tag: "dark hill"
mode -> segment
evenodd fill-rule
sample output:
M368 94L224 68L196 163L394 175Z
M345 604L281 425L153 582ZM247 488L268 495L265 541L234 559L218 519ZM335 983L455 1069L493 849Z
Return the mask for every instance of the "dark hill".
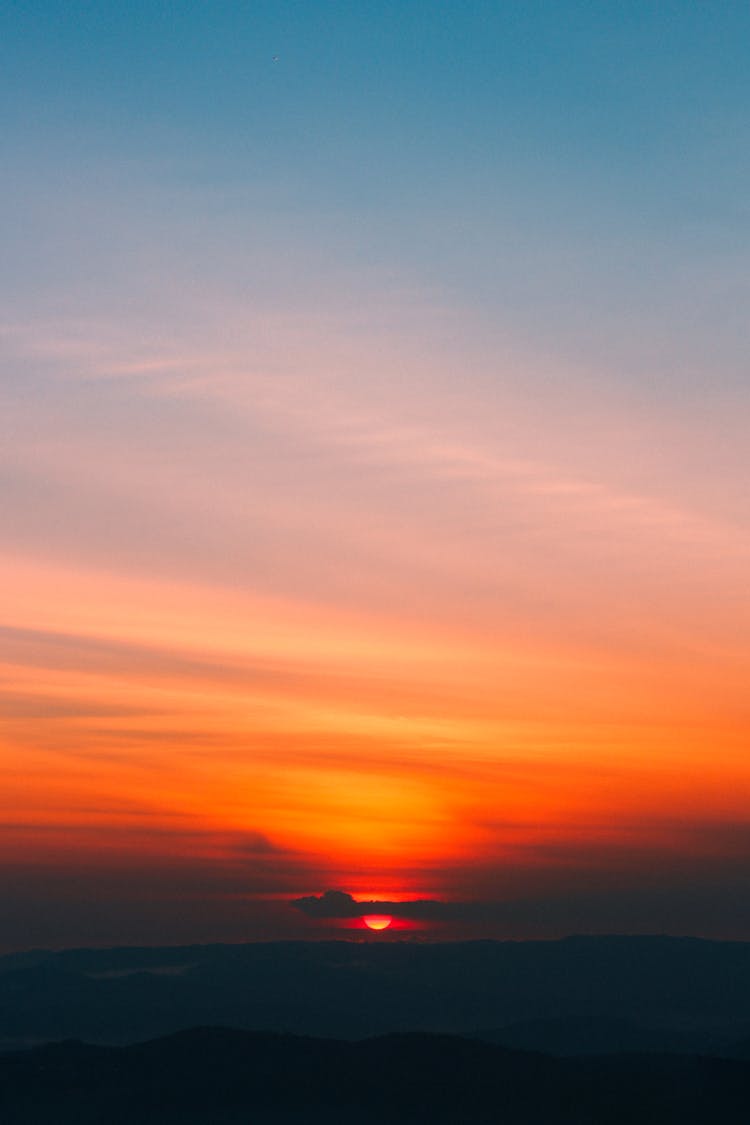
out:
M745 1120L750 1089L749 1063L674 1056L625 1056L562 1060L447 1036L411 1035L388 1036L356 1043L215 1029L199 1029L130 1047L102 1048L71 1042L0 1056L0 1119L6 1125L282 1125L350 1125L354 1121L370 1125L427 1125L431 1122L472 1125L690 1125Z
M513 1049L541 1051L548 1054L566 1056L611 1054L628 1052L714 1055L721 1057L750 1058L750 1051L745 1050L747 1044L735 1043L731 1036L693 1029L654 1027L626 1019L610 1018L603 1016L565 1016L561 1017L517 1022L500 1028L477 1031L474 1037L482 1041Z

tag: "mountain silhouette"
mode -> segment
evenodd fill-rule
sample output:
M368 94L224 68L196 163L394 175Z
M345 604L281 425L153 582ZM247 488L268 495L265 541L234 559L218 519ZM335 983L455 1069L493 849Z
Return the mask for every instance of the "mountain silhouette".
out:
M561 1059L536 1053L513 1051L468 1039L430 1035L395 1035L355 1042L204 1028L128 1047L97 1047L73 1041L0 1055L0 1117L5 1125L218 1125L324 1125L364 1124L427 1125L431 1122L474 1125L694 1125L746 1119L750 1063L702 1057L627 1055Z
M543 942L414 943L395 941L258 943L160 948L40 951L0 957L0 1049L71 1038L113 1046L151 1039L198 1026L224 1026L344 1039L360 1039L396 1032L419 1031L478 1036L496 1044L564 1055L623 1051L697 1053L744 1057L750 1055L750 944L658 937L585 937Z

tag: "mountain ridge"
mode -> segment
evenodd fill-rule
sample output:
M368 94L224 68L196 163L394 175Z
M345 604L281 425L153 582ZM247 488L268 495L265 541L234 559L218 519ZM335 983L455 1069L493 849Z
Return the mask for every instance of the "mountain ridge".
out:
M171 1036L123 1047L106 1047L71 1041L0 1055L0 1110L5 1125L91 1125L105 1120L115 1125L239 1125L240 1120L261 1125L341 1125L352 1120L412 1125L461 1121L467 1125L581 1125L605 1120L612 1125L702 1125L736 1116L746 1108L750 1063L710 1058L628 1055L560 1059L535 1052L516 1051L453 1036L412 1033L382 1036L357 1042L219 1028L193 1028Z
M353 1040L394 1032L423 1031L484 1037L505 1045L565 1054L591 1051L689 1049L734 1056L750 1038L750 944L690 938L609 935L572 937L553 942L412 943L394 940L258 943L37 951L0 957L0 1044L6 1047L75 1038L97 1043L125 1044L197 1026L220 1025Z

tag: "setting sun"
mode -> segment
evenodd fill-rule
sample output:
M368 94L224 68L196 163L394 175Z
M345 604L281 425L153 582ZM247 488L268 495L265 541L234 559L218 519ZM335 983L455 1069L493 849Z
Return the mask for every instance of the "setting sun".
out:
M388 915L369 915L363 917L363 921L366 927L373 931L381 931L389 928L392 922L392 917Z

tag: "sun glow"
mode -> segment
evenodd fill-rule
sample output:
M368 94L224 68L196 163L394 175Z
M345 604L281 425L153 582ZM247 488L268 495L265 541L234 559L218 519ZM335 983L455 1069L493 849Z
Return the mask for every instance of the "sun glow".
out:
M381 931L389 928L392 922L392 917L387 915L367 915L362 919L366 927L373 931Z

